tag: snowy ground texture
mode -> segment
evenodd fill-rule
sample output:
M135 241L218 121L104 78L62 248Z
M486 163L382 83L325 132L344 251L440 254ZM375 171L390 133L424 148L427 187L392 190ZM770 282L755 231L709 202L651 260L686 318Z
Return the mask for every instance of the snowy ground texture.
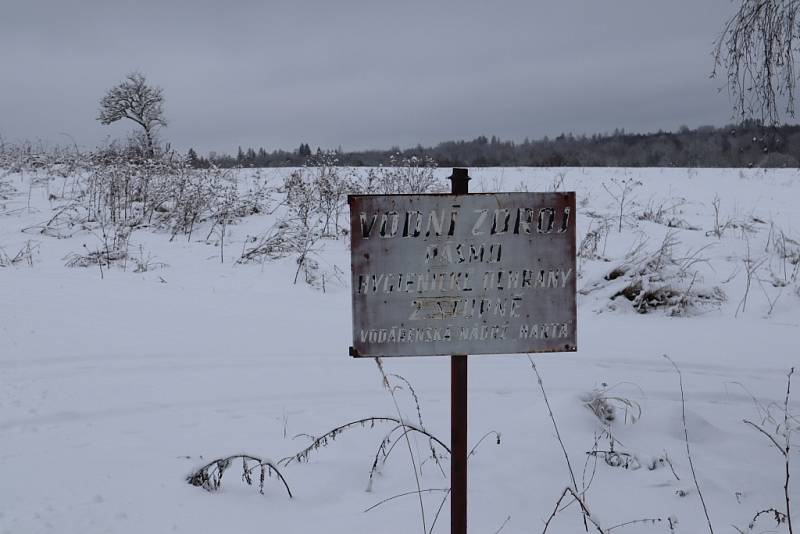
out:
M263 493L242 481L240 464L231 465L217 493L187 484L186 475L215 458L243 452L277 461L293 455L336 425L371 416L398 416L375 361L348 358L350 327L349 258L347 238L320 240L312 257L318 265L308 285L302 273L294 285L298 257L235 265L251 237L269 229L277 213L248 216L225 228L224 259L207 223L189 239L154 229L136 229L127 244L132 260L104 267L66 267L72 258L103 246L96 227L58 237L40 234L41 225L57 214L67 178L0 172L0 389L0 533L149 533L178 532L383 533L448 532L449 502L433 524L448 483L449 459L431 460L428 440L412 434L413 466L405 440L400 440L369 488L369 473L379 444L392 425L382 423L346 431L301 461L280 468L295 496L290 499L278 479L267 478ZM534 356L580 490L597 523L610 532L701 533L709 529L687 459L679 379L666 354L682 369L688 438L697 479L715 532L747 532L755 513L772 507L785 514L785 458L768 436L742 420L758 425L781 445L792 430L789 492L797 530L800 526L800 421L783 414L789 368L800 365L800 174L794 170L534 169L472 169L471 191L576 190L579 207L578 353ZM483 441L469 461L469 521L471 533L541 533L563 488L573 484L533 369L525 354L470 357L470 441L474 444L489 431L499 432ZM449 359L434 357L384 359L385 372L405 376L419 398L420 414L406 383L390 375L402 418L449 442ZM575 502L555 515L547 532L574 533L585 531ZM761 516L751 531L788 532L769 515ZM399 497L364 512L386 498L417 490L414 465L422 488L423 515L417 495ZM262 179L280 185L291 170L260 170ZM800 376L796 379L788 412L800 415Z

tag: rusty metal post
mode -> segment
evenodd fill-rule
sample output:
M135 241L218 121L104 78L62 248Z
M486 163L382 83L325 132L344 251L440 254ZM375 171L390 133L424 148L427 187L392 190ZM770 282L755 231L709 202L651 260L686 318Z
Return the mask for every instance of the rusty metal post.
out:
M467 392L468 371L468 355L451 355L451 495L451 534L467 534L467 491L468 481L467 458L468 402ZM468 183L470 179L468 175L468 170L464 168L454 168L451 177L451 194L469 194Z

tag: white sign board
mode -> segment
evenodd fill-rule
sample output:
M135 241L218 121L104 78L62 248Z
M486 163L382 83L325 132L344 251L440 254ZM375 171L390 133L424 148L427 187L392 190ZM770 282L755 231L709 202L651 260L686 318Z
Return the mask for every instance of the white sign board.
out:
M352 263L353 337L351 355L361 357L553 352L576 351L576 318L575 193L504 193L453 195L350 195Z

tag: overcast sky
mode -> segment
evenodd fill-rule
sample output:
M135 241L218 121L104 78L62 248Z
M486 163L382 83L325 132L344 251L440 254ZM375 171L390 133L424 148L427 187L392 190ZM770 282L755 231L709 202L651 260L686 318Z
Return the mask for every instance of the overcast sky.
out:
M315 146L348 149L402 147L494 134L504 139L535 138L567 132L649 131L729 122L731 106L719 80L710 80L712 42L735 6L730 0L548 0L420 1L339 0L305 1L0 0L0 134L5 140L38 139L63 144L68 133L81 145L92 146L111 136L124 136L134 124L103 126L96 120L99 98L130 71L139 71L165 90L168 125L162 136L183 150L235 152L237 146L294 149L303 141Z

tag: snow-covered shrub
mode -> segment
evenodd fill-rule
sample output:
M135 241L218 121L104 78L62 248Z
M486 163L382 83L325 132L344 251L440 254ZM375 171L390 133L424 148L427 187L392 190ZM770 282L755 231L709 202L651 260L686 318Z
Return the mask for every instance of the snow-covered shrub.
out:
M16 193L16 189L9 181L5 179L5 176L0 175L0 201L8 200Z
M31 172L37 169L44 167L44 149L29 142L12 144L0 141L0 167L8 172L12 173Z
M145 253L144 248L140 244L138 250L138 255L131 255L130 259L132 263L134 273L143 273L168 267L168 264L159 261L155 261L155 257L149 252Z
M94 265L101 267L109 267L116 264L127 266L129 241L132 228L121 224L108 226L103 224L99 226L100 234L92 232L97 239L96 245L91 249L84 243L82 253L75 252L68 254L65 258L67 267L88 267Z
M354 191L352 171L340 166L335 152L318 151L316 155L309 157L304 168L292 172L285 179L281 190L286 196L286 203L290 210L292 216L303 228L314 228L324 237L336 237L347 227L339 224L346 206L347 195Z
M597 230L591 230L586 233L581 240L576 256L577 256L577 278L583 278L584 274L584 266L587 260L597 260L602 259L602 255L599 254L598 251L600 244L603 239L599 229Z
M577 257L581 260L592 260L603 259L605 252L605 248L610 230L611 226L611 218L594 214L593 219L590 223L586 233L581 239L577 252Z
M92 152L34 151L30 146L9 148L0 156L0 166L19 161L24 169L44 169L48 161L51 169L80 167L56 190L51 191L50 184L55 178L50 174L35 174L30 178L32 187L39 184L34 180L44 180L53 212L49 219L23 231L61 238L87 233L97 235L101 245L71 255L66 262L73 266L97 264L106 265L124 261L127 255L118 236L128 235L137 228L149 227L170 232L173 239L180 234L191 236L199 224L210 223L206 241L216 232L219 237L217 243L223 244L226 226L243 217L268 211L272 203L272 190L258 171L242 179L236 169L191 169L185 158L173 152L160 153L155 157L145 157L131 146L112 143ZM79 165L65 166L65 154L79 159ZM109 241L121 244L117 246L108 245ZM219 249L222 259L224 246Z
M631 398L612 393L617 386L610 386L603 382L600 387L595 388L581 396L580 400L597 418L601 425L599 432L595 433L596 437L594 445L587 455L602 459L609 467L620 467L633 470L641 468L641 462L636 454L622 450L613 430L613 423L620 421L624 424L634 424L641 418L642 410L639 402ZM599 449L600 439L605 439L609 442L607 450Z
M429 156L421 156L403 157L398 154L390 157L389 166L381 168L383 175L380 182L386 194L397 193L424 193L441 192L446 190L446 185L435 176L436 162Z
M241 256L236 262L240 264L253 263L261 263L286 257L302 249L302 234L297 234L298 227L281 220L274 224L264 232L256 236L248 236L245 240L246 244Z
M707 260L701 255L705 247L695 251L690 251L684 256L676 256L675 249L680 244L674 231L669 231L660 245L654 252L644 252L644 244L640 244L627 254L623 261L611 269L599 280L594 281L580 291L585 295L599 290L603 291L612 302L608 305L613 309L623 302L629 303L631 308L640 313L647 313L656 310L663 310L670 316L686 316L705 308L720 306L726 299L725 293L718 287L704 287L697 265Z
M604 383L599 387L594 389L582 396L581 400L586 407L604 424L608 425L615 421L619 418L621 411L622 422L631 424L635 423L640 419L642 412L640 404L635 400L611 393L613 388Z
M426 156L419 157L415 156L407 157L398 154L390 156L388 165L369 170L358 177L354 186L355 192L366 194L416 194L442 192L447 190L446 184L436 176L437 163L430 157Z
M578 248L577 257L585 259L599 259L598 250L602 237L600 230L589 230L583 237Z
M753 397L754 404L758 414L758 419L753 420L743 419L743 423L747 425L768 441L782 457L782 465L777 472L782 472L783 502L775 507L764 508L754 514L747 527L747 532L753 532L759 521L774 521L776 527L786 525L789 532L793 532L791 506L792 497L790 483L790 457L794 445L792 439L793 433L800 431L800 423L796 414L791 411L790 402L792 379L796 368L791 367L787 375L787 382L785 392L782 401L774 401L765 405ZM743 528L733 527L739 532L745 532ZM752 396L746 388L745 392Z
M241 479L250 486L254 484L253 480L254 472L258 472L259 480L258 485L260 494L264 495L264 485L267 477L271 478L274 476L282 482L289 497L292 498L292 493L285 478L271 460L246 454L240 454L222 458L218 458L199 468L187 476L186 481L193 486L201 487L207 491L212 492L218 491L221 487L223 475L234 463L241 465L242 472Z
M10 173L21 173L45 176L57 176L64 177L71 176L85 170L87 161L86 154L80 153L76 147L65 147L59 146L47 147L41 143L35 144L30 142L6 143L0 138L0 169Z
M16 193L16 188L9 182L11 181L6 180L4 175L0 172L0 215L7 213L8 209L8 205L6 201L11 200Z
M721 206L721 198L716 194L712 202L712 206L714 213L714 221L712 230L706 232L706 235L713 235L720 239L725 231L732 223L732 219L722 219L720 210Z
M344 212L348 194L354 192L354 180L352 171L338 165L336 153L319 151L315 156L309 157L305 167L291 173L284 181L282 190L286 196L286 203L293 215L305 228L316 228L324 237L336 237L347 227L339 224Z
M800 240L793 238L772 222L765 247L765 252L772 254L769 266L771 274L771 282L774 287L782 287L791 283L800 282Z
M323 225L322 216L320 212L320 199L313 176L303 170L295 170L284 181L283 190L285 194L289 217L293 223L307 229L321 229Z
M328 277L321 273L318 260L314 257L321 239L336 238L348 232L349 225L343 222L348 194L361 193L367 194L422 193L442 190L442 184L434 177L435 163L431 158L403 158L398 155L391 158L391 167L382 167L361 173L340 166L336 152L318 151L316 155L310 156L305 166L290 173L285 179L279 191L285 195L286 211L278 225L273 226L260 236L251 239L253 246L244 251L238 263L274 259L296 252L298 268L295 273L295 283L299 278L299 272L303 272L307 283L324 289L327 281L344 279L339 271L333 270Z
M39 244L37 243L33 244L29 239L13 256L9 255L3 247L0 247L0 267L5 267L14 266L22 264L26 264L31 267L33 267L34 259L34 255L38 253L39 249Z
M235 170L210 169L191 169L183 158L171 153L155 158L138 158L112 145L92 154L89 169L56 209L56 213L49 221L29 229L47 235L62 237L88 232L98 237L99 244L66 257L68 266L98 265L102 267L121 263L126 266L128 237L136 228L149 227L170 231L173 240L179 234L187 235L190 240L194 230L201 223L210 223L206 241L216 232L219 236L220 256L224 262L224 238L226 226L240 218L265 211L271 201L269 189L257 173L252 179L248 189L242 188Z
M686 203L686 199L682 198L671 198L658 201L650 199L645 207L637 215L637 219L673 228L692 230L698 230L700 229L679 216L681 212L680 208Z
M131 160L123 153L109 147L93 156L90 170L76 200L88 210L88 221L107 220L113 224L124 222L134 225L141 224L152 216L157 206L166 201L169 179L180 166L177 161L173 168L172 162L155 162Z
M315 184L315 179L320 175L311 175L299 170L290 174L284 182L284 190L286 195L287 213L282 223L286 227L283 231L283 235L290 236L293 252L297 253L297 268L294 279L295 284L302 269L307 273L311 267L312 255L317 249L316 244L323 236L328 235L324 229L331 223L330 213L325 213L319 191ZM279 237L281 233L274 236Z
M631 204L634 200L634 193L636 189L642 185L641 181L636 180L626 172L624 177L612 177L607 185L606 181L601 184L609 196L613 199L618 223L618 233L621 233L624 219L629 215L627 212Z
M311 183L316 193L316 206L321 216L321 230L323 235L327 237L337 237L342 229L339 222L346 205L347 195L353 192L353 184L354 180L352 172L345 168L340 166L336 153L319 151L316 155L309 157L305 167L310 176Z
M118 262L121 262L127 259L127 251L123 249L107 249L99 247L91 251L84 245L86 252L82 254L76 253L70 253L65 258L67 267L87 267L91 266L108 267Z

